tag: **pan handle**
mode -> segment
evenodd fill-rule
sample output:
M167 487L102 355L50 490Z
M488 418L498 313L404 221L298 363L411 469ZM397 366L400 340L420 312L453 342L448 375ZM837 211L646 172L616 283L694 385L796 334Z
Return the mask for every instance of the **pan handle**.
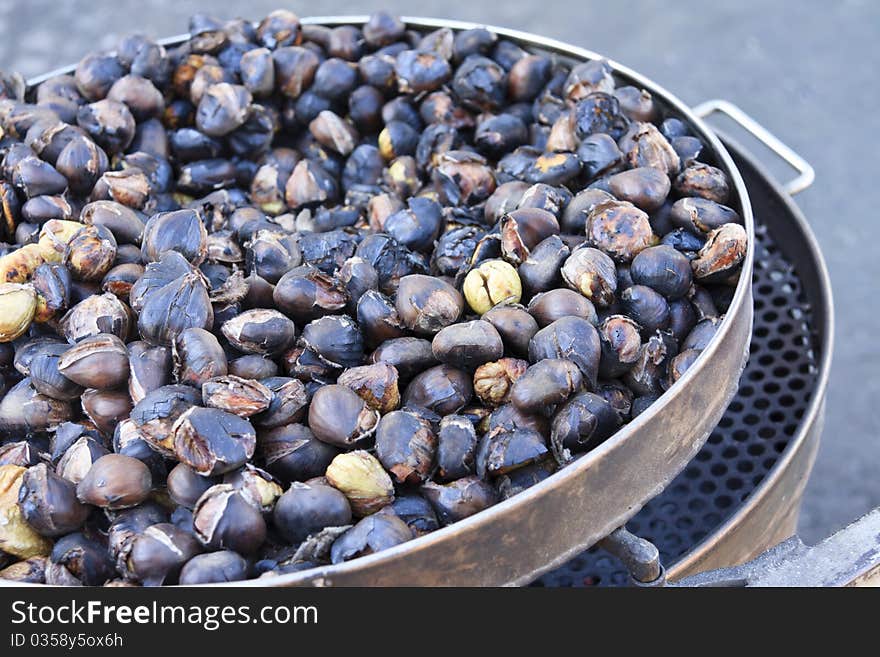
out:
M793 150L736 105L728 101L719 99L712 99L698 105L691 110L700 118L705 118L716 112L723 113L766 146L798 172L798 176L783 185L784 190L792 196L810 187L815 179L815 172L813 167L801 156Z

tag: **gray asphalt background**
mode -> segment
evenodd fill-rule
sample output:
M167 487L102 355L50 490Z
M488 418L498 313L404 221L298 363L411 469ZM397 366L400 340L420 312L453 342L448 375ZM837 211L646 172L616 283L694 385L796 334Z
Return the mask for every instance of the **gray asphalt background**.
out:
M384 8L403 14L474 20L544 34L600 52L649 76L690 104L721 96L738 104L815 165L817 183L796 198L818 236L831 272L837 312L837 337L823 443L807 491L800 532L808 542L817 541L880 503L880 396L877 285L880 275L880 258L877 254L877 136L880 132L880 90L875 73L880 62L880 3L872 0L777 2L746 0L730 2L630 0L622 1L487 0L359 1L326 0L320 3L283 5L302 15L361 14ZM203 10L225 18L258 18L282 4L279 0L253 0L243 3L184 0L137 1L125 0L0 0L0 67L34 75L78 60L88 50L114 47L122 34L139 31L159 37L185 32L190 14ZM784 167L770 167L785 177Z

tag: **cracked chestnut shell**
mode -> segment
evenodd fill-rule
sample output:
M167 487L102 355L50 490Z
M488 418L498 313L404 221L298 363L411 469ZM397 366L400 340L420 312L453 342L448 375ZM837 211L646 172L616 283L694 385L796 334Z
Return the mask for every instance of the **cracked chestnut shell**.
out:
M142 341L136 341L128 344L127 349L129 357L129 373L128 390L133 403L137 404L149 393L158 388L171 382L172 358L171 350L162 346L152 346Z
M225 375L212 378L202 383L202 396L205 406L218 409L245 418L249 418L268 409L274 397L274 393L260 382L252 379L246 379L232 375Z
M244 312L225 322L221 328L223 334L235 348L244 353L270 356L280 354L292 345L296 336L296 328L292 320L276 310L266 309L252 309Z
M228 549L243 555L248 555L256 552L265 540L267 529L265 521L259 508L251 501L247 492L236 489L232 484L218 484L208 489L199 499L193 511L193 527L195 535L199 542L210 550Z
M179 572L185 563L202 551L202 547L191 532L187 532L170 523L163 522L149 526L133 539L125 564L125 575L127 579L142 583L147 586L157 586L176 582Z
M203 219L196 210L184 209L176 211L159 213L150 218L144 228L142 244L142 256L145 263L160 261L165 252L174 251L179 253L194 266L201 264L207 256L207 233Z
M99 225L83 226L70 240L66 246L63 258L63 264L77 279L85 281L100 281L113 265L117 251L117 243L112 233L108 228Z
M427 479L433 469L437 443L437 439L429 423L413 413L405 411L391 411L380 420L376 429L376 454L383 466L394 476L398 483L421 483Z
M614 261L600 250L589 247L582 247L573 251L562 266L562 278L569 287L584 296L598 306L607 306L614 303L614 295L617 290L617 269L614 265Z
M40 394L62 401L73 401L82 395L84 388L64 375L59 369L60 359L66 351L63 345L46 344L35 354L30 363L30 378L33 386Z
M350 388L355 392L372 408L383 414L388 413L396 409L400 402L400 394L398 384L399 377L397 369L393 365L383 362L351 368L344 371L337 379L337 383Z
M656 239L646 213L629 203L616 201L605 201L598 204L589 212L586 222L586 233L588 242L612 257L615 261L624 263L629 262L641 251L655 243Z
M173 438L172 427L178 418L191 407L201 403L200 391L190 386L182 385L167 385L158 388L148 393L131 409L130 418L150 446L166 456L173 456Z
M309 321L325 314L342 311L349 302L349 295L343 284L335 278L310 265L304 265L290 270L280 278L272 293L272 297L277 307L298 321Z
M568 359L577 365L583 376L585 385L595 386L601 349L598 334L595 327L588 321L578 317L563 317L537 332L529 343L529 359L533 364L547 358L555 358Z
M46 569L46 583L55 586L100 586L114 576L114 565L106 548L106 544L96 536L86 532L75 532L60 538L52 549Z
M310 429L302 424L288 424L260 434L258 446L259 454L267 470L284 482L303 481L323 475L334 458L340 453L339 449L316 438Z
M28 469L23 475L19 491L18 502L22 515L29 525L42 536L51 537L61 536L77 530L83 525L91 510L77 499L75 484L60 477L43 462Z
M539 208L521 208L504 215L501 219L501 249L503 258L514 265L519 265L528 259L532 249L545 239L559 233L559 225L555 216L549 211Z
M567 460L566 452L578 452L587 451L595 447L613 434L620 425L620 418L612 406L601 396L588 392L581 392L573 397L557 411L552 420L551 441L557 458L563 461Z
M187 329L192 328L210 329L213 324L213 310L204 279L199 273L194 272L183 275L160 288L145 295L138 319L138 329L143 339L152 344L170 346L177 337Z
M437 436L437 446L436 459L437 467L436 478L442 482L447 482L474 474L475 468L475 458L478 442L478 438L473 423L466 417L462 415L447 415L441 420Z
M57 400L37 392L30 377L26 377L7 391L0 402L0 430L10 433L24 433L50 431L56 428L60 424L73 418L73 412L69 402Z
M300 344L315 353L319 358L330 366L340 368L357 366L363 362L363 337L356 322L347 315L321 317L312 321L303 328Z
M180 383L199 387L211 378L226 375L228 366L226 355L214 334L202 328L194 327L182 331L176 338L172 344L172 354L175 378Z
M603 320L599 326L598 330L601 346L601 354L599 366L599 371L602 376L608 378L615 378L621 376L635 364L641 347L640 326L631 318L624 315L611 315Z
M268 389L271 395L269 404L265 411L254 417L254 423L261 428L269 429L300 421L305 414L306 408L310 400L310 395L307 391L303 382L297 379L286 377L267 377L259 382Z
M717 282L722 281L734 274L745 258L748 248L748 240L746 231L741 225L733 223L725 224L709 233L705 244L691 263L695 278L702 282Z
M547 446L547 440L541 432L526 427L509 429L501 426L490 431L482 437L476 452L476 473L482 477L497 477L549 458L550 452Z
M256 433L250 422L236 415L218 409L196 406L191 408L179 417L172 428L174 452L178 459L203 476L214 476L232 471L246 463L253 455L256 444Z

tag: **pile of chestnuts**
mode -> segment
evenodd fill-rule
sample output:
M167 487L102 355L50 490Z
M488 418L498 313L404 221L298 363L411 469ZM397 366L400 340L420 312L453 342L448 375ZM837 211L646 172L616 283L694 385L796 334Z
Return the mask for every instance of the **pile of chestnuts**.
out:
M74 69L27 89L18 74L0 74L0 531L0 579L65 585L191 584L273 576L370 554L448 525L522 491L604 441L678 380L712 339L732 296L748 246L742 219L728 203L731 183L687 125L644 90L620 85L605 61L574 62L525 49L484 29L413 32L398 18L379 12L361 26L309 26L284 9L257 23L193 16L187 41L168 48L140 34L122 39L115 54L89 53Z

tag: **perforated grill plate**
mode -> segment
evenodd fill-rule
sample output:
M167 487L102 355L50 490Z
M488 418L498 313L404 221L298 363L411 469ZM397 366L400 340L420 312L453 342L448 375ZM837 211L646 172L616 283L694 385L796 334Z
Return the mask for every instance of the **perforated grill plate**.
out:
M765 225L758 223L756 229L757 243L754 274L755 321L749 361L742 377L739 390L719 424L697 456L663 493L648 503L627 525L628 530L654 543L660 551L662 563L671 564L706 536L716 530L748 497L775 464L795 434L807 408L817 380L816 354L813 348L811 311L795 268L783 257ZM619 561L603 550L593 548L535 582L539 586L612 586L627 584L628 576Z

